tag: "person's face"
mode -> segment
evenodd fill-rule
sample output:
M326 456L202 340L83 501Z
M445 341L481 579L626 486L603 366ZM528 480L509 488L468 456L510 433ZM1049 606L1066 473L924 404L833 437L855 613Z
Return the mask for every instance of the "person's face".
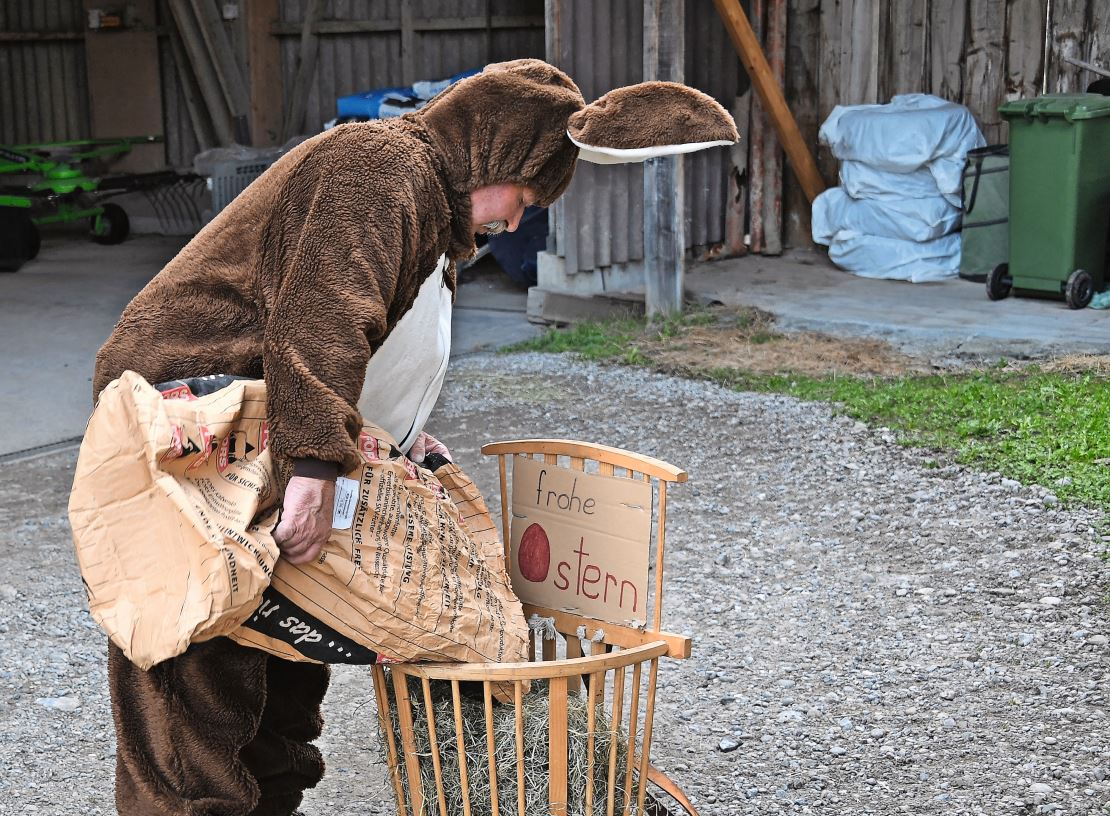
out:
M506 183L481 187L471 192L472 224L473 232L481 234L495 234L505 231L515 232L526 207L534 203L537 197L534 191L523 185Z

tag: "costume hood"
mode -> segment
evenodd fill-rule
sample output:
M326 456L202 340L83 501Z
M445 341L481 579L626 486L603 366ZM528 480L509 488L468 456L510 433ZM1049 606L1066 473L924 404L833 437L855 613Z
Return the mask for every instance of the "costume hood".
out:
M577 159L606 164L641 161L654 156L682 153L735 142L739 138L733 121L723 107L706 94L677 83L651 82L615 89L587 106L578 86L565 74L542 60L526 59L488 65L483 72L449 87L413 116L423 122L444 159L450 182L457 193L468 193L482 186L514 182L534 189L539 206L550 206L563 192L571 180Z

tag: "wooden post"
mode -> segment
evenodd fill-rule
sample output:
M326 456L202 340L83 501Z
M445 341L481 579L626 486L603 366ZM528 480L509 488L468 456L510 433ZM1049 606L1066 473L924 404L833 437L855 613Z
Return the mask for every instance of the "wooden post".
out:
M740 256L747 253L747 245L744 241L749 172L747 156L747 147L744 136L749 133L751 89L736 99L731 112L741 135L741 140L730 148L731 167L729 177L728 207L726 211L726 251L729 256Z
M826 188L811 153L785 101L782 89L775 81L771 70L738 0L714 0L714 4L729 33L731 39L774 126L779 139L810 202Z
M272 26L279 18L279 0L247 0L245 9L249 71L250 129L254 146L276 146L282 134L282 126L284 89L282 78L280 40L272 32Z
M177 27L171 24L168 36L177 79L180 84L192 127L199 147L203 151L218 145L219 140L215 133L210 116L191 64L188 58Z
M204 42L188 0L168 0L168 4L202 97L219 143L224 146L234 143L234 136L228 108L204 46Z
M248 119L249 107L249 96L225 30L214 3L209 0L191 0L197 23L231 115L236 142L243 145L251 144Z
M289 103L289 113L283 129L283 143L299 133L304 121L308 96L315 73L318 42L314 27L322 6L322 0L309 0L302 25L299 56L293 91Z
M650 159L644 166L644 239L645 303L647 316L681 314L684 287L685 215L683 164L682 155ZM643 73L645 81L656 80L682 82L684 74L684 0L646 0L644 12Z
M749 193L750 247L752 253L761 254L764 250L764 218L765 150L764 137L767 131L767 117L758 95L753 95L751 101L751 113L749 133L750 151ZM758 45L763 38L764 0L750 0L751 22L752 35Z
M782 207L783 159L781 146L770 134L766 114L761 120L767 131L764 139L763 188L763 253L769 255L781 255L783 250L782 231ZM766 43L771 68L778 86L785 88L785 71L787 11L787 0L769 0L767 7Z

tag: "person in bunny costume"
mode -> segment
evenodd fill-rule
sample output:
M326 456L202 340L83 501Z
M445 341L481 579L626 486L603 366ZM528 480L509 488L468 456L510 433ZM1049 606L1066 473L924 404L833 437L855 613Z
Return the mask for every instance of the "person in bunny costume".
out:
M444 377L450 342L450 309L456 285L455 263L475 253L474 234L515 229L527 205L550 206L567 188L579 158L607 164L731 143L738 138L732 118L713 99L681 84L651 82L614 90L588 106L572 79L543 61L528 59L496 64L448 88L420 110L397 119L344 125L317 135L288 152L196 236L129 304L96 359L93 396L129 368L153 383L219 373L266 379L270 444L284 484L281 522L273 533L283 557L299 564L313 560L330 532L335 477L358 465L356 442L364 417L389 431L414 460L447 450L421 431ZM291 662L215 637L143 672L109 643L109 679L117 737L116 802L119 814L289 816L324 773L323 758L312 742L321 732L320 704L328 684L327 665Z

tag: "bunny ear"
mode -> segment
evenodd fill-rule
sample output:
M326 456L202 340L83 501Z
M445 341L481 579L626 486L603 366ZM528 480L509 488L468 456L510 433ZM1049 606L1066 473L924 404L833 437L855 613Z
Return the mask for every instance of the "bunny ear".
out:
M733 120L721 105L704 93L680 84L665 82L647 82L614 90L572 115L568 122L568 137L579 149L578 159L598 164L611 164L640 162L652 157L693 152L711 147L730 145L740 139Z

